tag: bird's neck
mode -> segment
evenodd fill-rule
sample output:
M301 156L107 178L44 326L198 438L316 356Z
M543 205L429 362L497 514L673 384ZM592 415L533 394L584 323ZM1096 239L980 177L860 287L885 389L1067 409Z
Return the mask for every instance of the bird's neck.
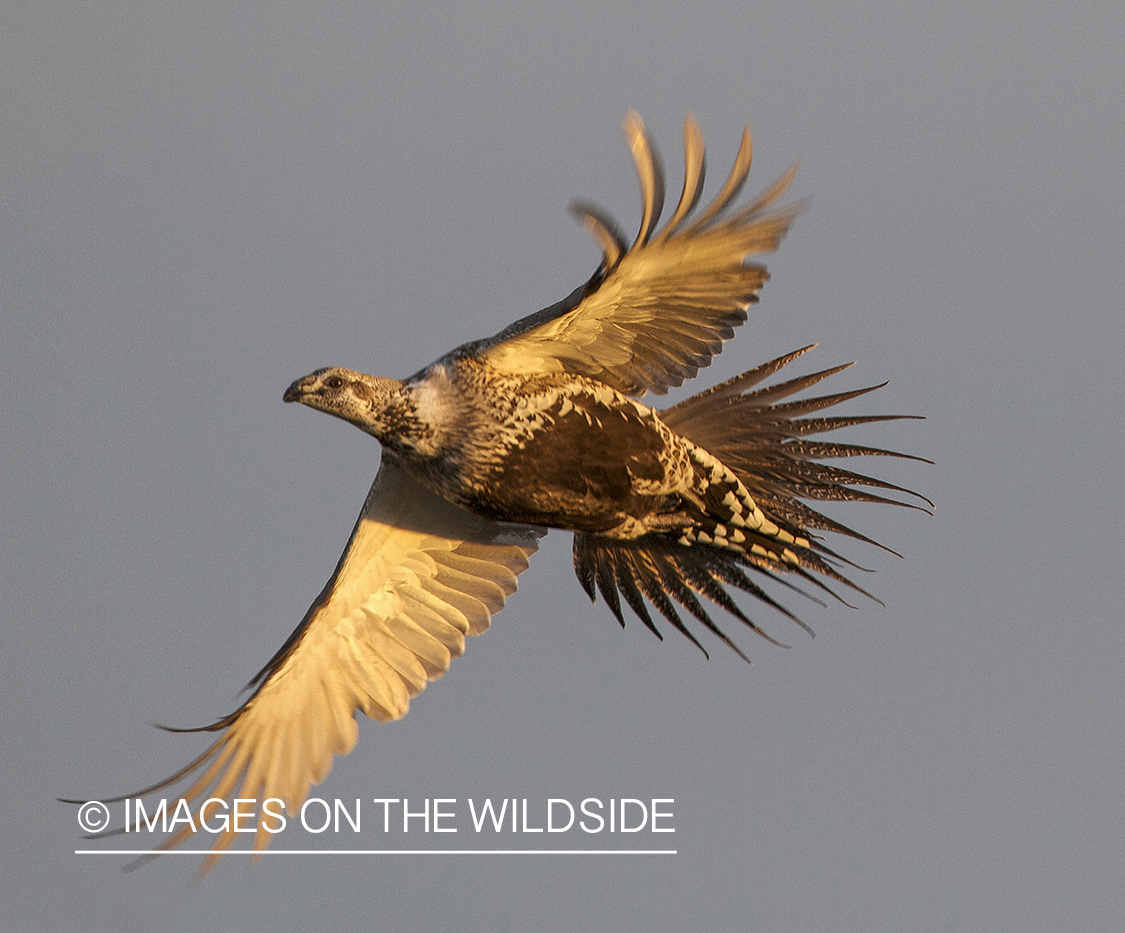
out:
M367 397L368 406L349 419L357 427L376 438L386 446L401 453L414 454L428 454L432 446L436 426L429 423L420 411L415 391L398 380L372 376L367 376L362 383L364 393Z

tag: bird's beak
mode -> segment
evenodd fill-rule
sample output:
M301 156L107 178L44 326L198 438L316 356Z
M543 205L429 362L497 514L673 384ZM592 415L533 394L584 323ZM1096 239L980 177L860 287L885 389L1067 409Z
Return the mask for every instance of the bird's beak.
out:
M285 402L298 402L302 400L304 393L300 386L301 380L297 380L290 385L285 392L283 397Z

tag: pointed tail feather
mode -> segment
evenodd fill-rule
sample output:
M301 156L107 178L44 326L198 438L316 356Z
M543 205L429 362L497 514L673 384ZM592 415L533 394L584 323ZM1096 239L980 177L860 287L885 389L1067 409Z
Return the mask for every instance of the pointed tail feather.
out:
M663 421L736 476L748 497L742 507L765 517L736 542L720 524L721 537L711 537L711 529L650 534L629 542L578 533L574 542L574 569L591 600L600 593L623 626L621 597L648 628L661 637L647 607L646 598L669 623L707 653L682 620L677 604L745 659L744 655L711 618L698 597L702 596L775 644L779 645L738 607L727 587L742 590L810 631L805 624L746 575L748 568L809 596L784 578L794 576L844 603L832 585L842 586L879 601L847 576L845 569L863 570L828 547L816 532L827 531L896 552L810 506L809 501L852 501L885 503L929 512L933 505L926 497L905 487L823 462L830 458L891 457L929 462L923 458L886 449L804 438L854 425L915 417L895 415L804 417L873 391L881 386L783 402L847 367L840 366L759 388L764 381L809 350L810 346L770 361L661 412ZM877 494L873 488L920 500L912 502Z

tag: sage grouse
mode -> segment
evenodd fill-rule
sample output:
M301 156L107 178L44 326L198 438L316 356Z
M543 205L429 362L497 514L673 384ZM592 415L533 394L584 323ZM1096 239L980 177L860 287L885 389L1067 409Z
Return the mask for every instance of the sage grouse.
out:
M812 347L773 360L665 410L655 410L637 400L647 392L662 394L707 366L756 301L768 273L746 257L776 249L798 212L797 206L779 206L796 166L750 204L729 211L749 172L752 143L747 129L730 175L712 203L693 216L704 182L704 146L698 125L690 115L684 125L686 175L680 199L667 225L656 231L663 204L663 172L640 118L630 111L623 124L640 179L644 208L639 233L630 247L609 218L585 203L574 208L605 254L592 278L559 303L521 320L489 339L464 344L403 381L332 367L294 381L283 398L337 416L380 440L382 465L333 576L284 645L250 684L254 692L237 711L202 729L220 736L190 765L135 797L194 779L181 798L192 815L162 845L172 847L189 837L206 798L279 798L292 813L357 739L356 711L383 722L400 718L416 695L464 650L465 636L481 634L504 604L548 527L572 531L574 570L591 599L599 593L623 626L622 600L652 632L658 632L647 604L698 645L679 612L689 615L741 654L706 611L704 598L760 633L728 591L740 589L794 619L752 578L798 578L831 594L823 579L863 592L842 574L843 561L815 533L824 530L870 540L814 510L805 500L855 500L903 503L863 489L908 490L825 463L823 459L897 454L882 449L807 439L836 429L898 416L829 417L821 411L878 387L786 402L845 366L770 385L762 383ZM216 837L204 871L236 838L230 829ZM253 845L259 850L271 840L262 820Z

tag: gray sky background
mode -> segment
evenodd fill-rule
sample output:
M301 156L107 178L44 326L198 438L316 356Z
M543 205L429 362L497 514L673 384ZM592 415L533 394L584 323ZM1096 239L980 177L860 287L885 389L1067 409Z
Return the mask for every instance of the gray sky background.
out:
M1119 930L1125 913L1125 646L1119 602L1125 473L1122 442L1125 12L1119 3L670 3L418 5L81 3L8 4L0 28L0 601L0 928L17 930L404 929L519 930ZM290 380L330 363L398 377L565 295L595 268L598 250L564 210L573 196L600 202L632 230L638 220L637 182L618 127L628 106L644 115L678 194L683 113L696 112L708 143L713 193L749 120L755 133L754 191L802 158L794 195L813 199L774 260L762 303L693 392L783 352L820 340L809 367L859 360L835 385L892 384L853 409L926 414L929 420L866 428L851 437L924 455L937 463L876 465L936 501L937 515L848 505L834 511L906 558L849 545L846 552L879 572L863 581L887 604L795 605L818 637L761 613L790 652L729 628L755 662L750 668L710 639L711 661L669 629L665 643L589 604L570 570L569 535L551 535L505 611L397 725L361 722L359 746L317 791L321 797L675 798L675 836L568 836L560 845L676 847L676 857L279 856L226 858L203 883L192 882L196 858L167 858L126 875L121 857L83 856L74 812L54 797L124 793L169 774L204 747L199 737L166 735L148 724L198 725L234 708L240 688L283 641L332 571L378 463L377 444L344 424L280 400ZM286 833L276 847L474 847L474 837L365 833L358 840ZM546 845L554 839L505 836L494 844Z

